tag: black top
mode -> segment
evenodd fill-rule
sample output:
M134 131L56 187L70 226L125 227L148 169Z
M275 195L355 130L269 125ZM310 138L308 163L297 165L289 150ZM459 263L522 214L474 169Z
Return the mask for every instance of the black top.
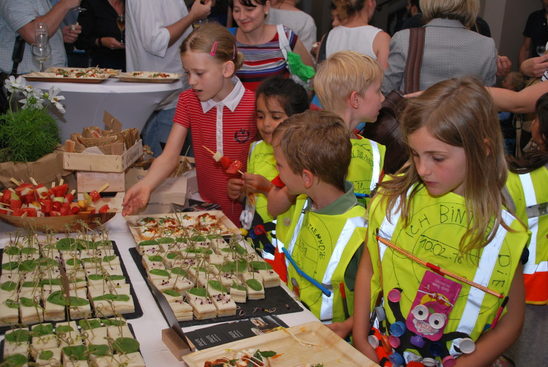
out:
M548 30L547 21L544 9L533 12L529 16L522 36L531 38L531 42L530 57L534 57L538 56L536 50L537 46L544 46L548 41Z
M119 49L113 50L101 46L97 46L98 39L102 37L113 37L120 41L121 39L121 33L116 24L116 20L118 16L114 8L109 4L108 0L83 0L81 6L88 10L79 14L78 21L82 27L82 32L75 44L76 47L88 51L91 57L91 65L107 68L112 68L125 70L126 63L125 60L125 49Z

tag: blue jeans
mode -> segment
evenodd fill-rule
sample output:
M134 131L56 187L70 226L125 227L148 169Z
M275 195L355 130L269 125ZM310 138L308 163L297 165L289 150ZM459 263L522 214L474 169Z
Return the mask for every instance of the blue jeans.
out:
M144 145L149 145L155 158L161 154L166 143L173 124L173 120L176 108L154 111L147 121L141 133ZM188 156L193 156L191 144L190 130L186 138L181 154Z
M175 108L162 110L153 112L147 121L142 131L143 144L150 146L154 156L156 157L160 155L163 149L161 144L166 142L172 127L174 114L175 114Z

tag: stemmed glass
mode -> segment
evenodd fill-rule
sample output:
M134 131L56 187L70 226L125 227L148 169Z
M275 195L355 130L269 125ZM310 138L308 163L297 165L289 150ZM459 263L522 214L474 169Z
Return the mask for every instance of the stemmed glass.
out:
M116 22L117 26L120 31L121 37L120 43L121 41L122 45L124 42L124 38L125 22L125 18L124 14L121 14L117 17Z
M32 52L36 60L39 62L40 66L40 72L44 72L44 63L50 55L51 53L51 49L48 43L42 44L40 44L36 43L32 45Z
M32 46L32 52L35 58L40 64L40 71L42 72L44 68L44 63L51 54L51 49L49 45L49 40L48 29L47 24L42 22L37 22L35 29L35 40Z
M544 45L540 45L536 47L536 52L538 56L543 56L546 51L546 46Z
M71 9L71 11L75 12L80 13L87 11L87 9L83 7L79 6L76 7Z

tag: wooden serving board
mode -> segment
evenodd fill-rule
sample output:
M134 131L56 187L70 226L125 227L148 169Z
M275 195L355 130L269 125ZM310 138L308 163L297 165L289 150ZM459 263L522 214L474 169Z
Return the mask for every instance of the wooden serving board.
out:
M173 83L181 78L181 74L175 73L161 73L167 75L163 77L155 76L156 72L126 72L124 73L120 73L117 77L120 81L125 82L148 83ZM138 75L133 75L136 73L141 73Z
M228 357L232 351L239 351L247 349L266 351L274 351L281 356L270 360L270 366L275 367L293 367L307 364L321 364L325 367L332 367L336 366L345 367L379 367L376 363L370 360L320 322L311 322L302 325L280 330L235 342L222 345L186 355L183 359L189 367L203 367L206 361L212 361L218 358Z
M138 243L149 238L141 237L140 228L137 223L140 219L149 217L156 218L168 217L173 218L181 218L184 216L197 217L204 214L209 214L218 218L218 220L229 230L225 233L219 233L220 235L227 236L240 233L239 229L236 226L221 210L212 210L210 211L186 212L173 213L127 216L125 217L129 227L130 231L134 238L136 243ZM158 237L162 237L160 234Z
M30 81L47 82L59 82L82 83L101 83L108 79L110 75L105 75L94 77L65 77L58 75L54 73L38 72L31 72L33 73L24 74L23 76L26 80Z

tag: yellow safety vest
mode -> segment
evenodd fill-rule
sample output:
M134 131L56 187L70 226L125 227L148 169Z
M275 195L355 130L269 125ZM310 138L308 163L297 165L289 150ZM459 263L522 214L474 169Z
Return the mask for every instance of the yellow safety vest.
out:
M262 140L252 143L250 149L247 166L247 172L254 174L261 175L270 181L279 175L276 166L276 162L274 156L273 147ZM264 223L272 221L274 219L268 214L267 207L267 199L265 195L258 192L255 196L255 210L261 217Z
M353 292L349 290L344 282L345 271L353 256L364 241L366 231L365 210L362 206L356 205L343 214L337 215L320 214L307 210L308 200L301 195L297 201L292 229L290 230L291 236L287 249L295 261L302 270L332 292L330 296L326 296L322 291L299 274L292 265L288 264L288 287L293 290L297 285L300 300L306 304L312 313L322 321L333 322L343 321L346 319L340 289L340 284L344 284L346 296L346 305L351 316L353 312Z
M385 146L373 141L357 135L358 139L351 139L352 148L351 159L348 171L347 180L352 183L356 194L361 194L370 195L371 191L375 188L380 178L384 162L385 150ZM360 200L361 203L366 204L370 200Z
M424 274L429 269L377 241L375 237L378 231L380 236L425 261L507 296L523 250L529 240L529 234L520 222L506 211L502 214L504 222L511 227L513 231L507 231L500 225L493 240L482 249L463 254L460 250L460 241L467 228L467 214L464 197L450 192L440 197L431 197L425 188L421 187L413 198L410 207L410 220L406 227L400 217L397 203L392 213L387 213L386 200L382 195L377 195L371 203L367 241L374 273L371 283L371 307L382 291L385 296L395 287L403 290L399 304L403 317L407 318ZM499 298L463 283L462 288L448 319L443 334L455 331L467 334L474 340L478 339L487 324L492 322L502 302ZM395 317L385 301L384 308L389 324L395 323ZM453 356L459 355L449 340L446 346Z
M524 279L526 291L526 302L532 304L537 304L544 305L548 304L548 215L539 213L539 204L548 203L548 168L544 166L526 174L521 174L509 173L506 186L515 207L515 214L528 226L531 233L531 240L528 247L529 251L529 256L528 261L524 266ZM526 208L530 208L528 213Z

